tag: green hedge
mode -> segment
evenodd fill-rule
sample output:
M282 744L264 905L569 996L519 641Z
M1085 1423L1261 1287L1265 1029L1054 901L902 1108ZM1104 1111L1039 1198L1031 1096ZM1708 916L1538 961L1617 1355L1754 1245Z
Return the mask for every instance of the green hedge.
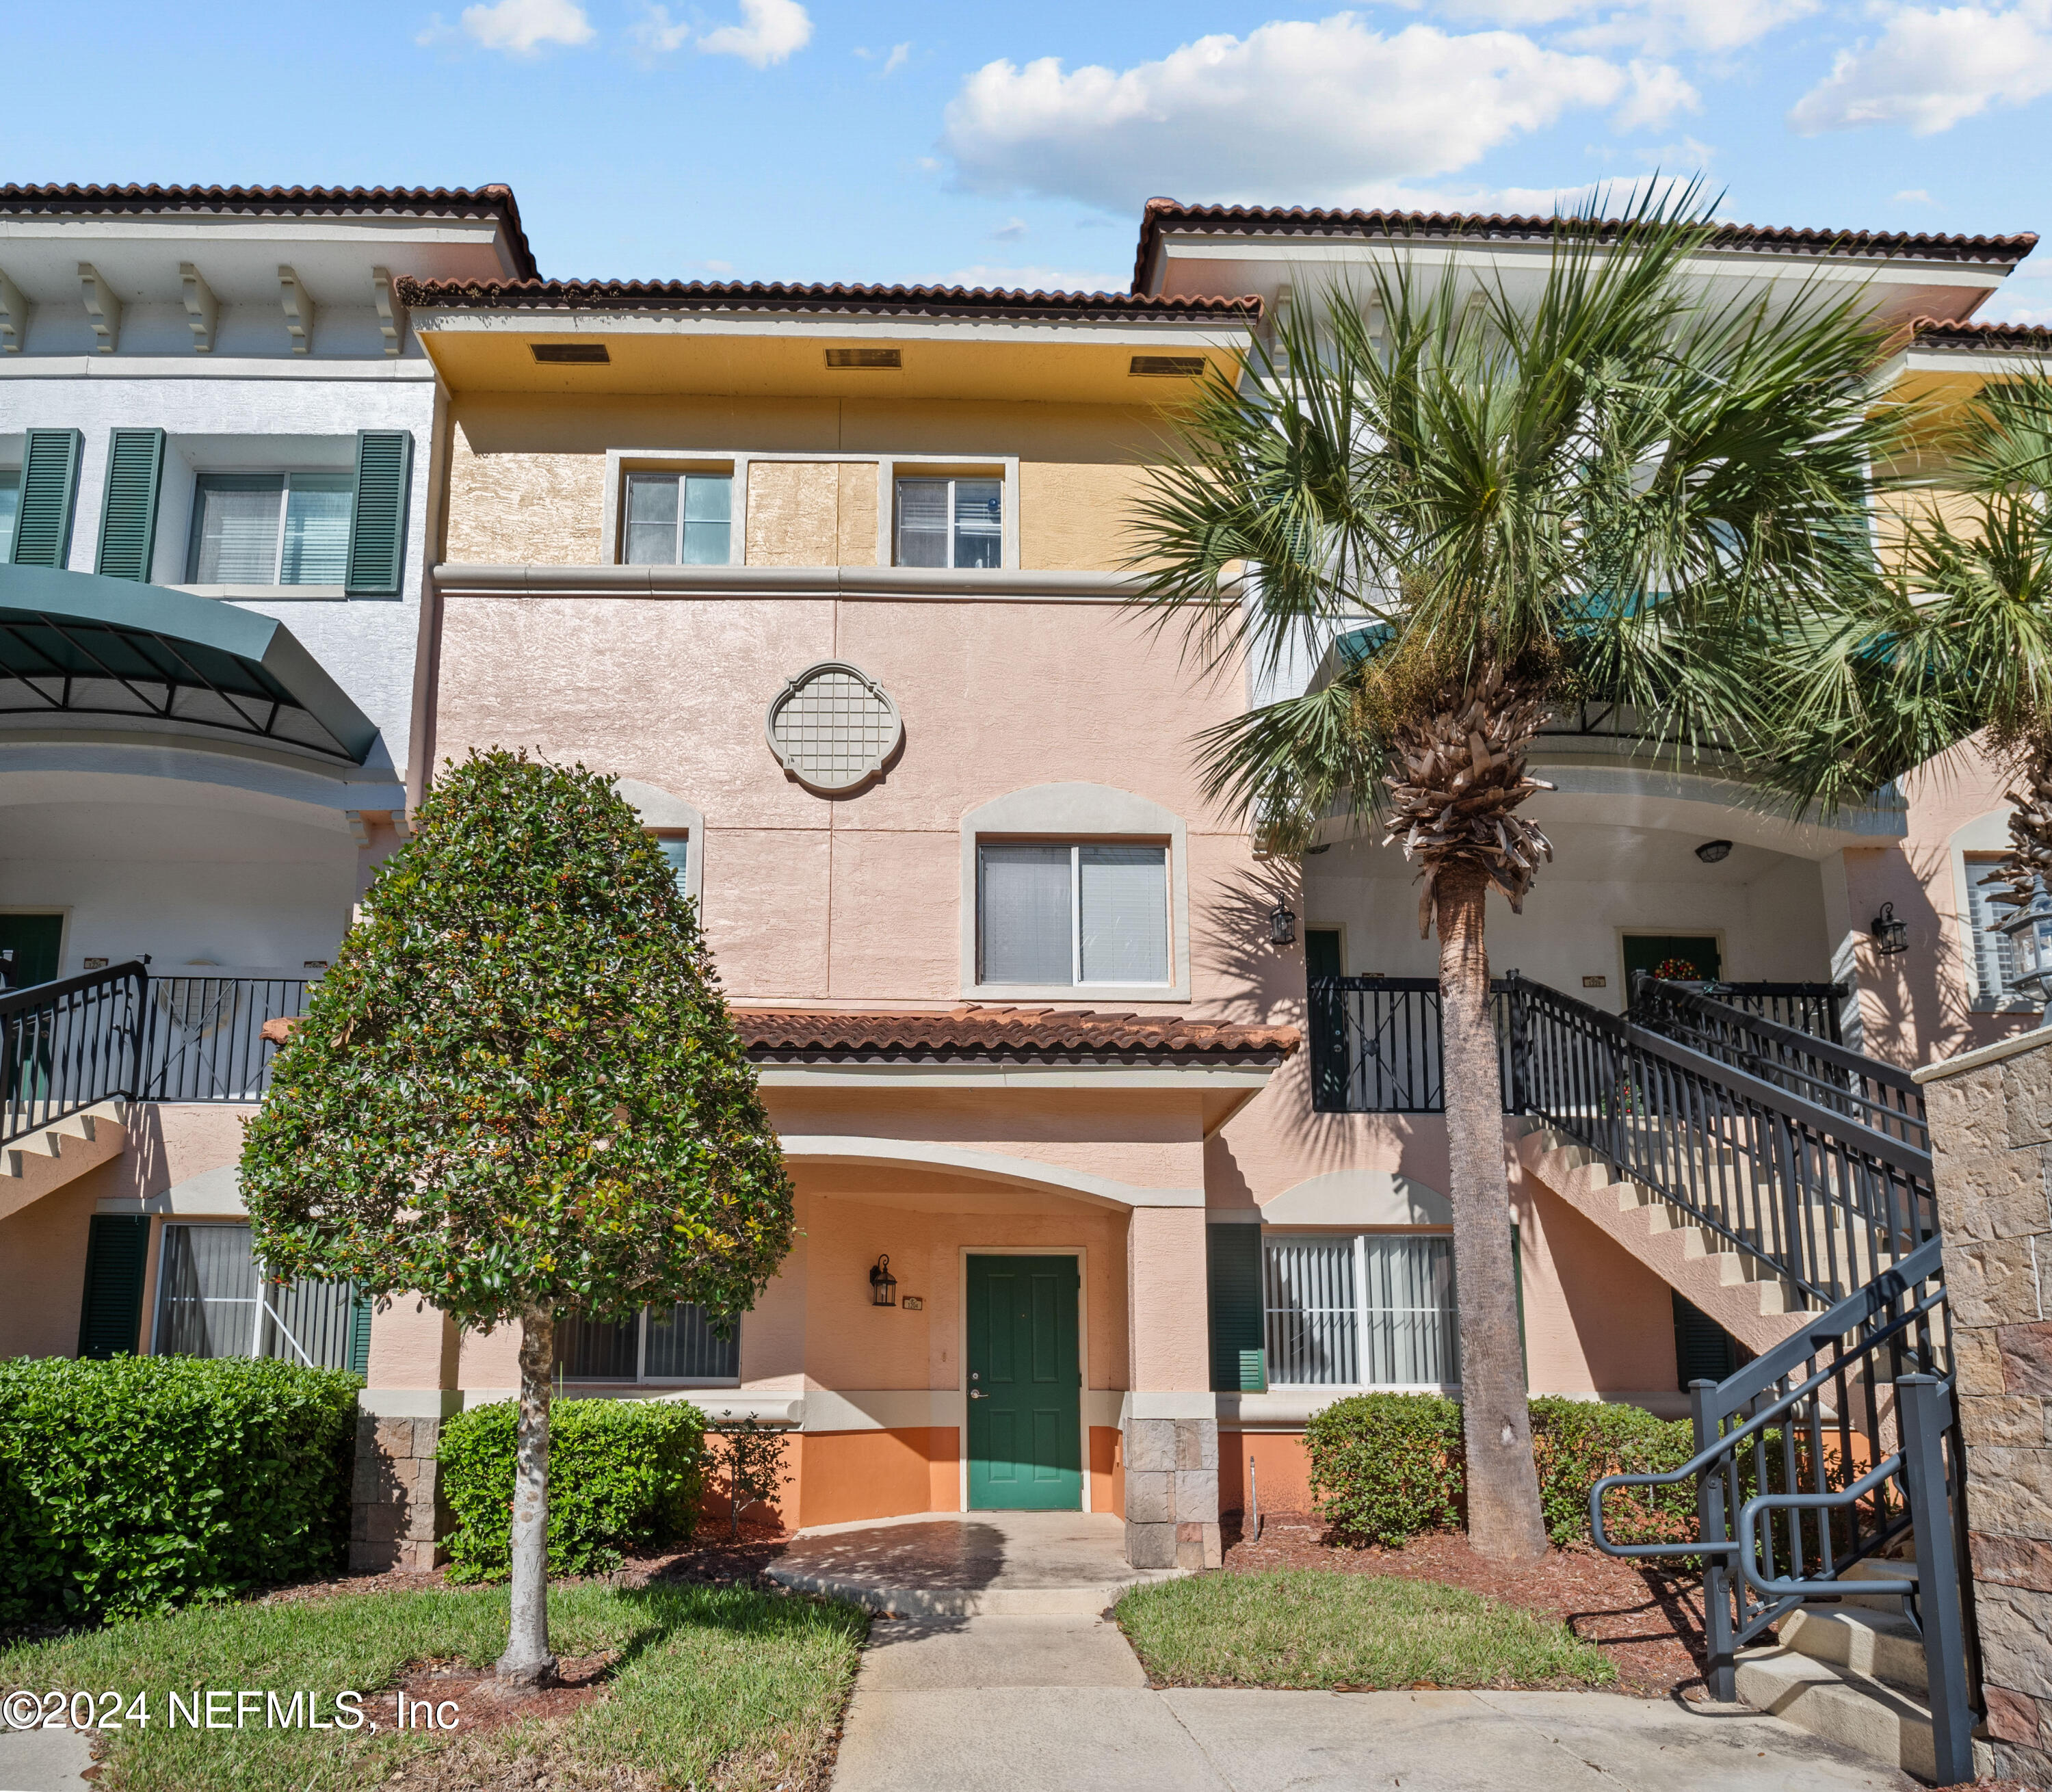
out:
M1342 1540L1357 1544L1397 1545L1414 1535L1458 1528L1465 1506L1465 1463L1459 1403L1434 1395L1368 1394L1338 1400L1312 1418L1305 1432L1315 1510ZM1634 1406L1549 1397L1530 1402L1535 1455L1548 1532L1556 1544L1588 1538L1588 1491L1597 1478L1618 1473L1664 1473L1678 1467L1694 1454L1693 1429L1686 1421L1665 1422ZM1695 1534L1695 1488L1689 1482L1634 1496L1613 1495L1606 1504L1606 1531L1612 1540L1631 1543L1682 1540Z
M358 1377L273 1362L127 1356L93 1362L53 1359L0 1360L0 1626L57 1618L76 1622L150 1614L339 1567L346 1557Z
M681 1402L597 1399L556 1401L552 1407L548 1482L550 1572L589 1575L616 1567L622 1548L688 1539L695 1527L703 1482L705 1417L696 1407ZM444 1422L438 1452L442 1489L457 1527L448 1540L451 1580L498 1579L509 1573L511 1516L518 1416L517 1402L472 1408Z

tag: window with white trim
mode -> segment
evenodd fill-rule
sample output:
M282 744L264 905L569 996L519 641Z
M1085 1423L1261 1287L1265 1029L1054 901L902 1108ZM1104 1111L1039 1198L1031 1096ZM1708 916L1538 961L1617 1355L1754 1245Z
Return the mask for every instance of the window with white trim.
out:
M625 1321L603 1321L573 1313L559 1316L555 1326L555 1361L566 1380L629 1383L683 1382L707 1385L735 1385L739 1377L738 1321L730 1336L722 1336L704 1309L693 1303L678 1303L665 1311L647 1307Z
M1446 1387L1459 1380L1452 1239L1447 1234L1370 1233L1269 1236L1263 1243L1265 1340L1271 1386L1361 1386Z
M660 828L646 829L662 856L671 867L679 894L689 899L692 894L689 881L689 833L687 829Z
M730 559L733 477L730 472L631 472L625 475L624 565L727 565Z
M1968 909L1969 946L1977 991L1981 1001L2031 1005L2009 984L2018 972L2015 941L2009 935L1991 931L1991 925L2011 913L1994 901L2006 855L1965 854L1964 865Z
M903 477L895 480L895 562L900 566L937 568L998 568L1003 564L1003 480L998 478Z
M207 1358L260 1358L327 1368L360 1367L367 1348L368 1305L348 1283L300 1279L281 1282L267 1277L253 1251L252 1228L246 1224L172 1223L163 1227L153 1352Z
M196 585L342 585L347 573L354 479L350 473L308 472L279 474L202 474L196 479L186 582Z
M978 983L1032 986L1169 984L1172 981L1168 848L1161 844L1034 842L978 842Z

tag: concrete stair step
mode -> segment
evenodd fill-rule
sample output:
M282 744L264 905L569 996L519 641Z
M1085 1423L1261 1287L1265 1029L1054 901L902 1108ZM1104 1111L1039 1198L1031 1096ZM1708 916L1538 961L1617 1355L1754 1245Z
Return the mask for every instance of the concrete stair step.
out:
M4 1219L122 1152L127 1140L125 1104L117 1099L52 1121L0 1148L0 1219Z
M1862 1594L1854 1590L1861 1582L1877 1580L1908 1580L1915 1583L1920 1579L1915 1559L1868 1559L1855 1563L1839 1579L1848 1590L1841 1603L1841 1608L1900 1615L1903 1611L1903 1595L1893 1594Z
M1784 1645L1741 1651L1736 1665L1738 1696L1756 1708L1836 1743L1929 1782L1936 1777L1936 1756L1929 1712L1921 1692L1915 1696L1881 1679ZM1992 1751L1977 1737L1974 1747L1977 1773L1992 1772Z
M1917 1697L1923 1696L1928 1684L1928 1665L1922 1637L1907 1615L1864 1607L1818 1605L1802 1606L1781 1620L1777 1627L1781 1644L1803 1654L1886 1682Z

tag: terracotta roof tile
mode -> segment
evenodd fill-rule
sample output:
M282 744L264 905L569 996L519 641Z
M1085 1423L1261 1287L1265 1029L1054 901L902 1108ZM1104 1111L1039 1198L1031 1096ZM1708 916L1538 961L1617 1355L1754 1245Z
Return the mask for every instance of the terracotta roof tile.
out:
M0 185L0 214L96 216L206 212L217 213L284 214L387 213L495 216L503 222L515 264L524 278L535 278L538 272L511 187L496 183L475 189L354 187L266 187L136 185Z
M778 1058L876 1055L950 1057L1145 1056L1259 1062L1277 1062L1295 1050L1300 1039L1297 1029L1193 1019L1181 1016L964 1004L944 1011L860 1012L788 1009L735 1009L733 1015L754 1056Z
M1912 323L1914 346L1939 350L2012 351L2052 353L2052 327L2019 323L1987 323L1919 318Z
M1298 1048L1300 1036L1296 1028L1194 1020L1185 1017L965 1004L947 1011L863 1011L737 1008L731 1014L752 1056L782 1061L848 1057L1020 1058L1133 1056L1259 1063L1277 1062ZM287 1040L299 1017L278 1017L263 1023L262 1038L276 1044Z
M1312 237L1399 237L1550 241L1558 221L1550 217L1197 205L1157 197L1145 207L1136 256L1134 287L1139 291L1148 283L1152 260L1165 229L1193 226L1217 233L1279 234ZM2031 233L1999 237L1889 232L1840 231L1730 225L1720 228L1710 241L1714 248L1783 253L1811 253L2014 264L2029 253L2038 239ZM1620 228L1622 221L1611 220L1604 228Z
M398 282L399 295L409 307L431 308L832 313L878 316L1036 317L1087 319L1259 321L1262 307L1259 298L1168 298L1122 293L1083 293L926 286L676 281L421 281L408 279Z

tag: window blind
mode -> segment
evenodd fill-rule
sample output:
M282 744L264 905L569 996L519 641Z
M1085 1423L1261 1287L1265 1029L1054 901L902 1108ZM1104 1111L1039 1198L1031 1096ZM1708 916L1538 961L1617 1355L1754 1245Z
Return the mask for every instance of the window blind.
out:
M689 842L687 835L681 834L655 835L657 849L671 867L677 890L680 895L688 897L690 894L687 880Z
M637 1371L639 1317L622 1321L601 1321L572 1312L558 1315L554 1331L555 1361L567 1378L582 1380L635 1380Z
M1271 1383L1289 1385L1344 1385L1357 1383L1358 1337L1354 1239L1345 1238L1277 1238L1268 1240L1265 1266L1267 1342Z
M2009 984L2017 974L2015 943L2011 937L1989 931L1991 923L2011 912L1991 901L1995 893L1988 881L1996 877L2004 861L2001 855L1968 855L1964 861L1973 967L1980 996L1985 1000L2014 1000L2019 996Z
M347 576L353 499L352 481L348 475L293 475L287 492L279 578L281 585L343 585Z
M906 479L897 481L897 564L905 566L945 568L949 563L950 538L950 480L930 479Z
M997 480L961 479L954 482L954 562L956 568L996 568L1001 565L1001 483Z
M1008 843L980 847L979 905L980 981L990 984L1067 984L1074 981L1071 848L1065 845Z
M169 1225L164 1231L155 1352L209 1358L249 1357L256 1337L257 1289L250 1227L231 1225Z
M1166 849L1160 847L1128 845L1083 846L1079 848L1078 883L1080 903L1081 976L1085 982L1146 984L1169 982Z
M188 583L271 585L276 579L280 520L284 483L281 475L206 475L197 480L192 544L189 556Z
M678 1303L661 1317L655 1308L648 1311L644 1379L717 1379L737 1378L740 1371L738 1326L733 1336L722 1339L715 1331L706 1310L693 1303Z
M1452 1240L1437 1235L1368 1234L1363 1239L1365 1281L1363 1302L1368 1382L1420 1385L1458 1382L1458 1335L1453 1294Z

